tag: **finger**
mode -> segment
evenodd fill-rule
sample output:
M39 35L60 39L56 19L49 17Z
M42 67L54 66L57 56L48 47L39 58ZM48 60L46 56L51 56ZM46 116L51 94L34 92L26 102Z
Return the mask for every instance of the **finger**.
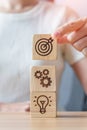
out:
M74 43L84 37L87 36L87 25L84 26L84 27L77 31L73 32L67 36L67 40L68 42L73 44Z
M65 35L61 38L57 38L57 42L60 44L70 43L71 42L67 39L67 35Z
M26 107L25 110L25 112L30 112L30 107Z
M81 39L77 42L72 45L77 49L77 50L82 51L83 49L87 47L87 37L85 37Z
M77 20L66 24L58 28L57 30L53 35L53 37L58 38L56 37L60 37L68 33L75 31L79 29L85 25L87 21L87 18L81 18Z
M83 49L82 52L86 57L87 55L87 47Z
M30 101L28 101L25 107L25 112L30 112Z
M83 28L77 31L71 33L67 35L65 35L59 38L57 38L57 41L62 44L67 43L72 43L72 44L82 38L86 36L87 36L87 26L86 24Z
M64 36L57 39L58 42L62 44L67 43L73 44L77 42L79 41L77 40L81 40L80 39L87 36L87 23L85 26L77 31L75 31L69 34L65 35Z

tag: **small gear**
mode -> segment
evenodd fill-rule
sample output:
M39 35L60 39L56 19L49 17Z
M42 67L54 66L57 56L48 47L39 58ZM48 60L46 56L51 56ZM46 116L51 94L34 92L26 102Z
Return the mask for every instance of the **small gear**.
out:
M49 74L49 70L48 69L44 69L43 72L44 75L48 75Z
M42 76L42 72L40 71L36 71L34 76L38 79L40 79Z
M47 87L51 86L52 81L50 77L46 76L40 79L41 82L40 83L42 86L43 87L49 88Z

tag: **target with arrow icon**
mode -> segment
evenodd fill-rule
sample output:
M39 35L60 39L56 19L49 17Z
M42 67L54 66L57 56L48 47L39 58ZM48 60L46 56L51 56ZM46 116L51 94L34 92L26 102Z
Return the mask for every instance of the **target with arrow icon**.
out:
M56 39L54 39L50 36L52 35L46 34L36 34L38 35L34 35L33 42L33 52L32 57L33 55L32 59L35 60L56 60L57 58L57 45L56 41L57 43Z
M36 42L35 49L38 55L45 56L49 55L52 51L53 49L53 43L52 45L53 39L52 38L46 39L48 38L43 38L41 39Z

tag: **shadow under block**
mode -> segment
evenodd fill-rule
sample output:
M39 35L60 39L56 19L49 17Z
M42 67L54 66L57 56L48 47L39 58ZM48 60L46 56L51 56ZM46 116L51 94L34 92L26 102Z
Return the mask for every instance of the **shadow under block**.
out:
M52 38L50 34L35 34L33 37L33 49L32 53L33 51L32 55L32 59L35 60L56 60L57 58L57 40Z
M40 118L46 117L51 118L52 117L56 117L56 92L32 92L30 96L30 102L31 100L30 107L31 113L31 117L42 117Z
M53 92L54 91L55 93L56 89L56 70L55 66L33 66L31 70L31 75L30 88L30 92L43 92L44 91L49 92Z

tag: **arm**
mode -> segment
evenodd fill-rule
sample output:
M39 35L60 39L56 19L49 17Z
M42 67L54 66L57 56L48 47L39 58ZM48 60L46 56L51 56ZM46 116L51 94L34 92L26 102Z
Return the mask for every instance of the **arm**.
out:
M24 102L22 103L0 103L0 112L29 112L30 110L29 106L29 102Z
M73 68L75 72L78 77L79 78L84 90L86 95L87 95L87 58L83 58L83 59L76 63L72 65L72 69Z
M56 38L58 42L58 43L63 44L68 43L72 44L72 46L78 50L83 52L86 56L87 54L87 18L81 18L73 22L68 23L58 28L53 35L53 38ZM85 59L81 60L78 62L72 65L72 66L81 82L83 86L85 92L87 95L87 58L83 58Z

